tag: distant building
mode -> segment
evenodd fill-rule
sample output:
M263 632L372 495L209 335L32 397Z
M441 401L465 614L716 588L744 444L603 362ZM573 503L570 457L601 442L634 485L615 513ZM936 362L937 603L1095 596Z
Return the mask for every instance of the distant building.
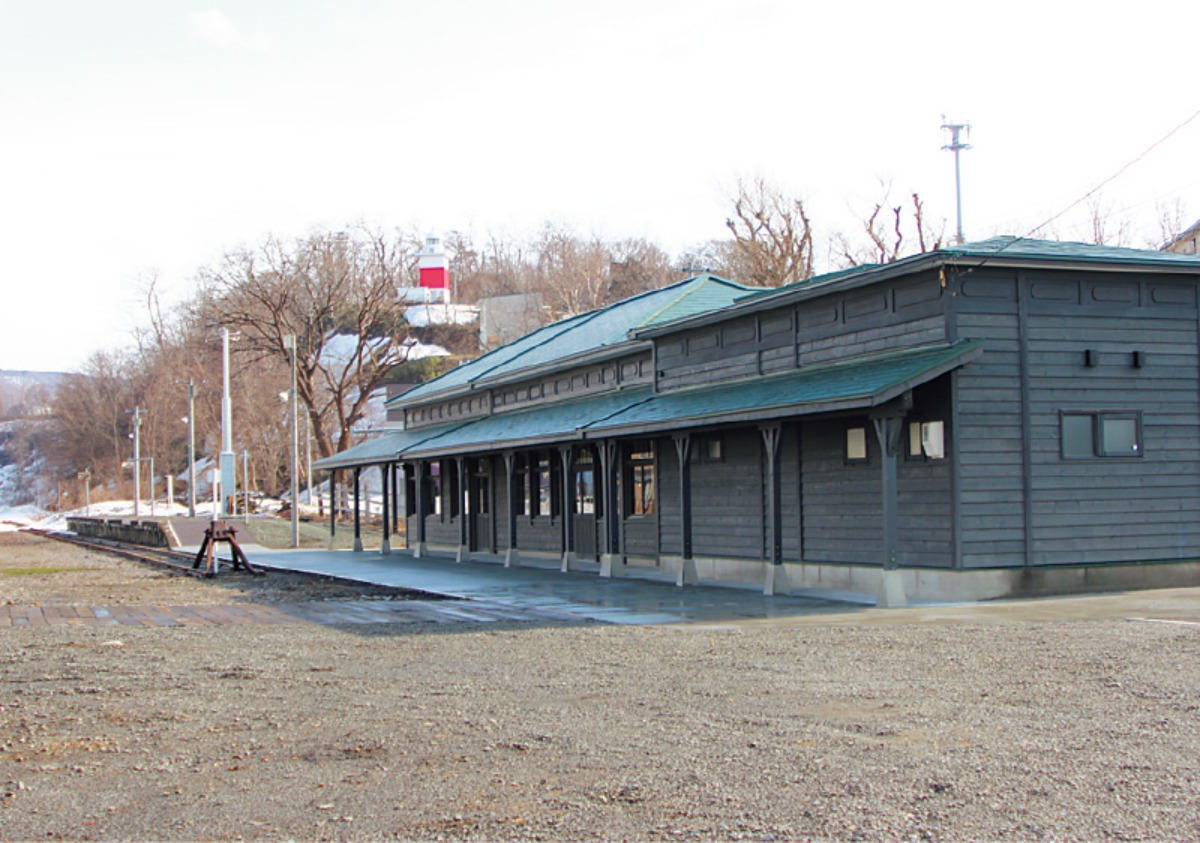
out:
M480 347L485 351L500 347L516 340L540 327L545 321L541 295L537 293L516 293L485 298L480 303Z
M1181 254L1196 255L1200 254L1200 221L1198 221L1164 247L1164 251L1172 252Z

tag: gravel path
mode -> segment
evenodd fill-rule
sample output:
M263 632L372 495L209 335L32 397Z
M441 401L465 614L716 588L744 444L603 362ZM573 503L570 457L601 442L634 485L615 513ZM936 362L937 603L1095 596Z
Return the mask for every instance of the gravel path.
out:
M0 629L0 839L678 839L999 840L1200 839L1200 627L1191 624L1108 621L713 628L508 624L119 628ZM154 605L268 600L269 583L253 589L170 576L45 540L0 533L0 602L103 603L105 597Z

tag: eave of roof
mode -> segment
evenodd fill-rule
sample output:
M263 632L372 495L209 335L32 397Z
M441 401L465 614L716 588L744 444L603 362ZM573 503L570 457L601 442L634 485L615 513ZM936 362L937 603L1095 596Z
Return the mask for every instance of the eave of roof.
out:
M723 384L662 393L588 426L584 431L585 439L655 432L672 429L738 423L869 408L886 404L909 390L972 361L983 352L983 343L976 340L907 350Z
M751 292L718 313L705 313L653 326L634 332L634 339L650 339L740 316L756 313L838 292L854 289L894 278L944 267L961 272L985 267L1067 269L1085 265L1093 269L1123 272L1200 274L1200 256L1012 237L999 237L911 256L886 264L873 264L823 275L775 289Z
M485 451L531 446L545 447L551 444L579 440L587 426L649 399L652 394L650 387L644 386L604 393L586 398L493 415L474 420L403 450L406 457L434 457L464 452Z
M413 430L402 430L394 431L369 439L343 451L313 462L313 469L330 471L348 468L383 464L395 461L401 452L430 438L447 432L452 429L462 426L466 422L456 422Z

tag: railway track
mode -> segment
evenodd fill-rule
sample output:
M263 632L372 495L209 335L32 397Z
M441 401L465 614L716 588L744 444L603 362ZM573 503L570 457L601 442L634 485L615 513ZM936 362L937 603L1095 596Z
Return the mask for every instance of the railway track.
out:
M108 539L85 537L70 533L26 527L25 532L131 560L169 569L174 572L201 578L209 576L204 570L192 567L195 560L194 555L180 551L146 546L125 544ZM230 560L222 559L222 563L230 564Z

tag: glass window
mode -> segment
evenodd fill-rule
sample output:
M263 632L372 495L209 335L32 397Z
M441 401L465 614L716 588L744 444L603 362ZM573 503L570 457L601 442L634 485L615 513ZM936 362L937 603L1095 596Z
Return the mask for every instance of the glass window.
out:
M907 458L915 460L932 460L943 459L945 455L944 428L944 421L931 421L925 422L913 421L908 423L907 452Z
M702 438L700 444L700 454L702 463L723 462L723 441L721 437L715 435Z
M595 483L595 473L592 452L588 449L583 449L578 454L576 460L575 493L575 511L580 514L595 514L596 510Z
M1108 457L1131 457L1140 455L1137 419L1132 417L1101 416L1100 422L1101 440L1101 455Z
M1064 414L1062 418L1062 457L1067 458L1087 458L1094 456L1094 417L1089 414Z
M868 457L866 431L866 427L856 426L846 428L846 443L845 458L847 462L866 462Z
M1118 458L1140 457L1142 453L1140 414L1135 412L1066 412L1061 415L1061 451L1063 459Z
M535 479L536 485L536 515L547 516L552 515L552 483L550 458L539 455L536 464L536 475Z
M442 515L442 493L443 489L442 482L442 464L438 461L432 461L428 466L427 486L429 494L428 499L428 506L433 515Z
M629 499L626 505L627 514L633 516L641 516L654 514L656 510L655 483L655 463L652 443L636 443L629 455L626 475L629 480Z
M530 514L530 492L529 455L520 453L515 456L514 468L516 488L515 494L516 514L521 515Z

